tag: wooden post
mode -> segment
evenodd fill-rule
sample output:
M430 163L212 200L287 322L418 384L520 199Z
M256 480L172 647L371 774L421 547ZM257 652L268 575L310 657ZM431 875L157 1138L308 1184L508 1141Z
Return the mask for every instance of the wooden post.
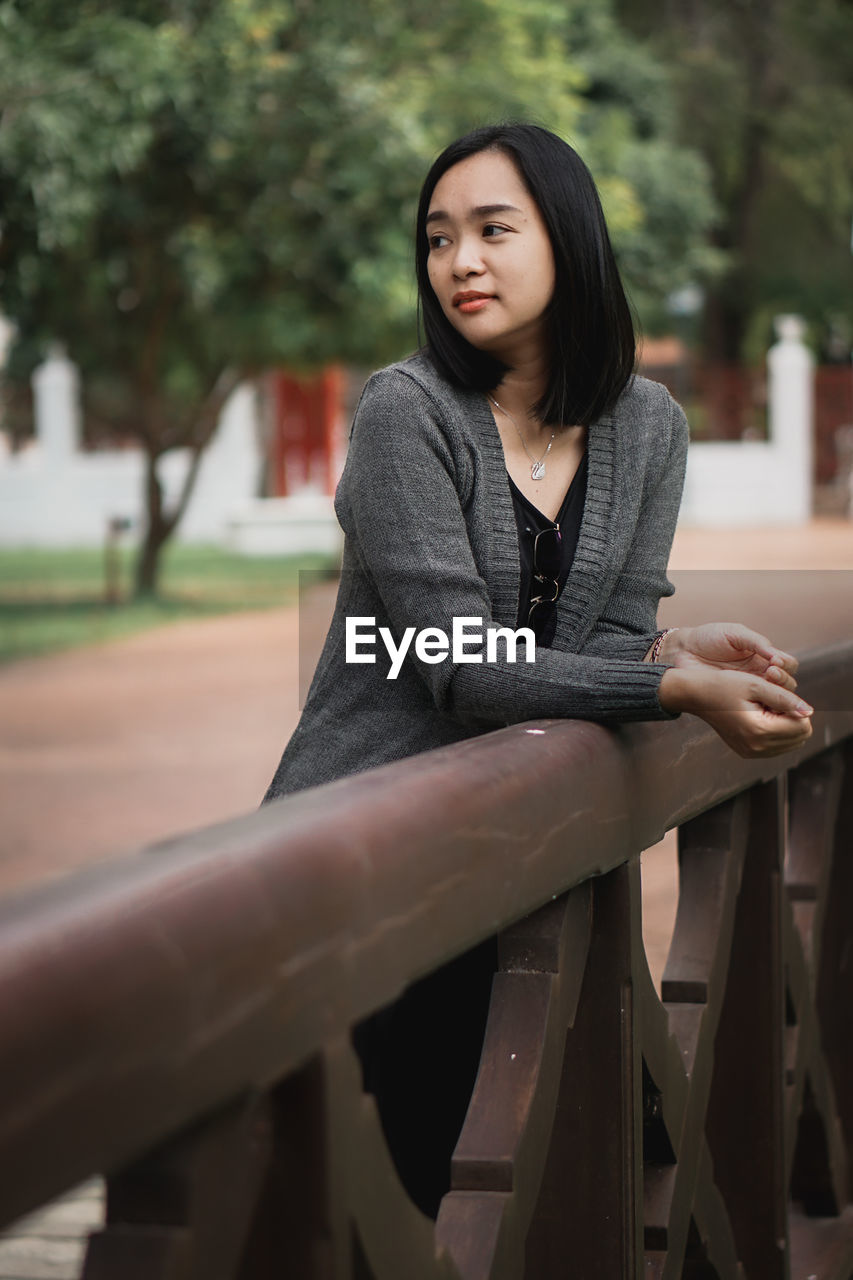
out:
M637 1275L639 1075L635 1058L633 995L631 979L631 911L629 867L625 865L593 881L593 934L577 1016L567 1035L560 1092L539 1200L527 1242L525 1278L531 1280L566 1274L593 1280L632 1280Z
M781 884L785 823L785 777L752 789L747 847L739 894L725 995L714 1047L714 1069L706 1123L707 1140L712 1155L715 1181L720 1189L730 1217L740 1259L748 1276L771 1280L785 1280L788 1273L787 1198L784 1178L783 1070L784 1003L781 926Z

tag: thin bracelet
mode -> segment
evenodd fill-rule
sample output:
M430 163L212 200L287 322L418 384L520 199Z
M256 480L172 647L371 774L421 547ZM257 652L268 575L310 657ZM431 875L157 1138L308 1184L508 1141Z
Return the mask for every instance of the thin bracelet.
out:
M667 628L659 633L652 646L648 661L655 664L658 660L662 646L667 636L679 628Z

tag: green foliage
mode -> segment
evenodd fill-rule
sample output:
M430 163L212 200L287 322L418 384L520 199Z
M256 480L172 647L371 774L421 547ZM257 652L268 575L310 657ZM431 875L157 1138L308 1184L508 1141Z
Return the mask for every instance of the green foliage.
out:
M268 5L259 0L223 0L207 5L142 5L115 1L104 8L84 7L73 24L56 22L56 5L6 3L0 11L6 38L0 72L4 89L0 165L5 188L2 303L31 340L62 336L87 374L103 371L134 383L150 420L158 391L185 407L207 387L223 362L251 369L273 361L315 366L334 358L371 362L414 337L407 277L412 201L427 158L448 135L470 124L473 103L484 116L520 113L548 66L552 108L571 118L571 75L535 49L537 24L522 29L506 3L474 1L425 18L415 5ZM490 27L520 68L507 87L494 74L493 47L481 34ZM448 109L435 112L436 91Z
M646 54L635 55L603 4L588 0L569 5L534 0L521 11L513 0L439 0L433 5L372 0L360 5L232 0L160 3L126 0L64 7L50 0L0 2L1 172L5 196L1 300L31 345L61 336L87 374L132 384L138 413L150 419L169 402L185 413L226 362L251 370L272 362L312 367L334 358L372 364L413 344L410 231L417 188L430 157L456 133L495 118L537 118L578 142L600 174L617 240L624 244L627 269L651 289L670 288L673 257L692 276L696 236L711 212L698 162L671 149L664 77ZM646 176L669 166L688 165L691 198ZM124 427L143 433L145 424L131 420Z
M718 356L729 359L761 348L769 336L769 318L774 312L800 310L818 335L846 314L848 327L853 325L853 260L850 253L850 221L853 210L853 82L850 75L850 51L853 46L853 7L844 0L763 0L762 4L731 0L669 0L663 22L659 5L646 0L620 0L619 11L656 57L668 66L675 92L682 140L701 153L711 174L719 214L713 229L713 244L725 251L725 271L718 274L710 295L708 338Z
M677 109L669 71L664 62L619 24L610 5L599 0L581 0L568 9L567 43L584 81L581 150L597 178L624 277L643 324L651 330L672 325L664 303L670 293L690 283L713 280L724 269L725 257L707 242L707 231L718 214L707 165L696 151L679 142Z
M624 38L606 0L436 0L428 6L408 0L134 0L0 0L0 188L3 193L0 306L19 328L11 375L24 379L51 340L61 339L82 371L89 418L140 440L149 455L149 525L139 587L153 589L158 548L168 537L187 497L166 513L156 475L156 458L172 447L205 448L232 382L273 364L308 370L334 360L371 366L404 353L416 344L411 239L417 191L430 160L450 139L478 124L505 118L539 119L580 147L600 181L613 233L637 298L660 297L713 264L700 242L714 210L702 164L675 141L665 73L649 54Z

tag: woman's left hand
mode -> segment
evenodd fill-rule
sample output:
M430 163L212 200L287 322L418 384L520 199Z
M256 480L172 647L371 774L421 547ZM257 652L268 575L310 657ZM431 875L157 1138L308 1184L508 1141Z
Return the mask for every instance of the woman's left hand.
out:
M735 623L711 623L693 627L679 628L666 635L657 660L676 667L707 666L758 675L780 687L793 691L796 687L795 673L798 667L798 659L772 644L768 638L741 624Z

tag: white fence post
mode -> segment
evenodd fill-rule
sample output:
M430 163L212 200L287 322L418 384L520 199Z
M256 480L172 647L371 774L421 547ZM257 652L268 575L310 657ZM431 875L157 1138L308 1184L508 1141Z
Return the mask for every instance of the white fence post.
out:
M790 526L806 523L811 518L813 506L814 359L802 340L806 326L798 316L785 315L774 320L779 340L767 353L769 441L696 441L690 446L681 516L682 524L706 527Z
M52 344L47 358L34 372L32 378L36 435L41 444L45 463L66 464L79 449L81 440L80 380L77 368L68 358L61 344Z
M792 523L808 520L812 513L812 501L814 454L814 357L803 341L805 322L797 315L780 315L773 321L779 341L770 348L767 356L769 380L769 420L771 443L778 452L790 481L786 488L792 505L787 517Z

